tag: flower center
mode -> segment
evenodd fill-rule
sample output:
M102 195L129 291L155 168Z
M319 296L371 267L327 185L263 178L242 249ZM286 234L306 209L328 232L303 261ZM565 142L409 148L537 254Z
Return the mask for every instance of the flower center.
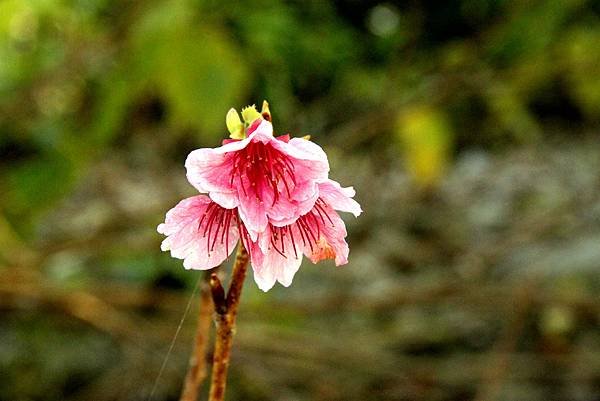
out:
M235 180L238 180L244 194L248 198L252 196L261 204L265 201L265 197L269 198L265 192L268 191L272 197L272 206L278 201L281 193L285 190L288 196L291 197L291 190L296 186L296 179L294 171L294 166L288 157L272 147L261 142L251 142L246 148L233 154L232 161L233 166L230 178L230 185L233 185Z
M211 201L199 221L197 231L202 234L202 237L206 239L207 252L209 256L214 250L216 244L225 245L226 253L229 256L229 242L230 228L232 223L237 225L240 238L245 247L250 244L248 232L239 218L237 213L237 209L226 209Z

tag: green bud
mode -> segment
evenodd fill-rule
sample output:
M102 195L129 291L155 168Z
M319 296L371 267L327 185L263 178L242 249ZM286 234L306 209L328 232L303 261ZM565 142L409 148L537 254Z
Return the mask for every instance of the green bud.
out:
M256 110L256 105L251 105L253 106L248 106L242 109L242 117L247 125L251 125L256 119L262 118L260 113Z
M233 107L228 112L226 116L226 124L229 132L232 139L244 139L244 125L241 120L237 112Z

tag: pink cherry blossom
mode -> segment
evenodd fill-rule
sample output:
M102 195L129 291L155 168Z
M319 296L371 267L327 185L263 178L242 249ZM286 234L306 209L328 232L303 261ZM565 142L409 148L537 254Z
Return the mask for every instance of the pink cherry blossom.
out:
M307 256L314 264L325 259L334 259L337 266L347 264L349 249L345 239L347 234L345 224L335 210L353 213L356 217L362 213L360 205L351 198L356 194L352 187L343 188L335 181L329 180L319 184L319 196L312 209L289 225L283 226L268 225L264 232L260 233L257 241L251 244L251 255L255 281L263 291L268 291L277 281L285 286L289 286L300 266L303 254Z
M328 179L329 166L326 155L320 147L309 140L284 136L274 137L272 125L268 119L257 118L246 131L246 139L226 139L221 147L194 150L186 160L187 178L202 194L183 200L168 212L164 223L158 226L158 231L166 236L161 246L164 251L169 250L172 256L183 260L186 269L210 269L222 263L232 252L238 241L249 251L255 280L261 290L268 291L277 281L288 287L299 268L304 254L314 263L327 259L333 259L337 266L347 264L349 249L345 239L347 235L345 224L336 211L350 212L357 216L363 211L354 199L355 192L352 187L342 188L337 182ZM234 137L244 137L244 127L235 111L228 113L227 124Z
M190 183L203 193L207 193L212 200L224 208L231 209L237 208L241 219L253 240L270 225L280 227L292 223L300 216L311 210L317 200L319 192L317 185L327 179L329 167L326 155L320 147L312 142L301 138L289 139L288 135L274 138L272 124L268 120L258 119L248 128L248 137L242 140L229 140L220 147L198 149L190 153L186 161L187 176Z

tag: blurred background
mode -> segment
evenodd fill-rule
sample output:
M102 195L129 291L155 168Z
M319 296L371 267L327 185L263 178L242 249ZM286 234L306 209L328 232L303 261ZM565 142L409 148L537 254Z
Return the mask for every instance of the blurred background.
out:
M289 289L278 286L264 295L249 277L244 288L227 395L229 400L599 401L600 392L600 0L472 0L387 2L368 1L54 0L0 0L0 400L147 400L199 273L184 270L181 262L160 251L157 227L170 207L196 191L185 180L184 157L196 147L216 147L227 134L224 121L227 109L269 100L278 134L309 135L328 152L334 179L355 187L365 213L357 219L347 215L351 262L343 268L305 263ZM195 300L152 399L177 401L192 344L198 306Z

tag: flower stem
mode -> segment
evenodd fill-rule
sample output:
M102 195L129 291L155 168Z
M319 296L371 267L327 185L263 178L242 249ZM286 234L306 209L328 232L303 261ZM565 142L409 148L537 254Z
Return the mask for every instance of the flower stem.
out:
M197 401L199 388L202 382L206 377L207 373L206 360L206 352L209 339L210 322L213 308L209 284L210 274L206 273L201 284L200 303L197 328L193 351L190 357L188 371L185 379L180 401Z
M212 274L210 282L216 311L215 318L217 327L213 360L212 376L209 397L209 401L223 401L226 387L227 373L231 351L237 313L239 303L244 280L245 279L249 256L244 246L240 243L236 256L229 289L226 299L222 296L223 292L221 284L216 275Z

